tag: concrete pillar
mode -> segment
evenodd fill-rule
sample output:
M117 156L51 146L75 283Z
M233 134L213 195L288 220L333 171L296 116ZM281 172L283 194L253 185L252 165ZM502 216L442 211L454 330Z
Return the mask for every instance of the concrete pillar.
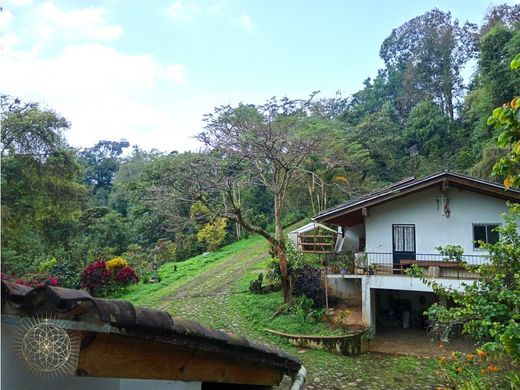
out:
M364 323L369 326L373 327L375 324L375 295L369 287L367 283L367 278L362 276L362 284L361 288L362 292L362 314Z

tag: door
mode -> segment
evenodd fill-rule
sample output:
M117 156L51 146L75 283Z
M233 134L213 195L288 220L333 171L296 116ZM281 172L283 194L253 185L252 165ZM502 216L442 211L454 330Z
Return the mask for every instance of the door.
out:
M400 272L401 268L400 261L405 259L416 260L415 226L416 225L409 224L393 224L393 268Z

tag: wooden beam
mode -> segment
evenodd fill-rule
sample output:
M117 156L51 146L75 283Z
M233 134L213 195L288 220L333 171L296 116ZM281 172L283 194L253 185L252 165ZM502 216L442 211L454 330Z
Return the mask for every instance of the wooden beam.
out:
M83 376L121 378L166 380L193 381L268 386L278 385L283 377L282 369L242 360L234 360L232 351L226 355L181 347L169 344L147 341L131 337L113 334L105 334L97 333L95 337L80 353L77 373ZM91 334L85 332L82 337L87 338Z

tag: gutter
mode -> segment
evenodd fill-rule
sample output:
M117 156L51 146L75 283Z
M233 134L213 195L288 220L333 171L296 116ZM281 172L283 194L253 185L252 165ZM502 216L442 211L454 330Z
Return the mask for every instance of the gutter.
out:
M301 365L300 369L297 374L295 379L294 380L290 389L291 390L300 390L302 387L305 381L307 371L303 365Z

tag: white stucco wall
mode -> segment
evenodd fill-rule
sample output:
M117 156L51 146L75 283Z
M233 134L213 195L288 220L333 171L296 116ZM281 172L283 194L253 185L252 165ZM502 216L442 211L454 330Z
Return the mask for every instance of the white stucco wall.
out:
M409 291L424 292L433 292L433 289L418 278L413 278L406 276L397 276L375 275L371 276L365 275L328 275L329 285L334 286L332 293L336 296L347 299L354 296L353 303L358 304L360 297L361 299L363 322L369 326L375 326L375 290L379 289ZM473 283L471 280L447 279L436 279L436 282L443 287L463 291L465 285ZM359 289L354 295L353 289Z
M501 215L507 211L506 201L501 199L458 188L452 185L448 191L450 217L446 218L442 213L442 207L437 208L437 199L442 197L439 186L408 195L386 203L368 208L368 215L365 219L366 239L366 252L392 252L392 224L415 224L416 238L416 253L434 254L439 252L434 247L441 245L461 245L467 255L480 255L484 252L473 249L473 223L503 223Z

